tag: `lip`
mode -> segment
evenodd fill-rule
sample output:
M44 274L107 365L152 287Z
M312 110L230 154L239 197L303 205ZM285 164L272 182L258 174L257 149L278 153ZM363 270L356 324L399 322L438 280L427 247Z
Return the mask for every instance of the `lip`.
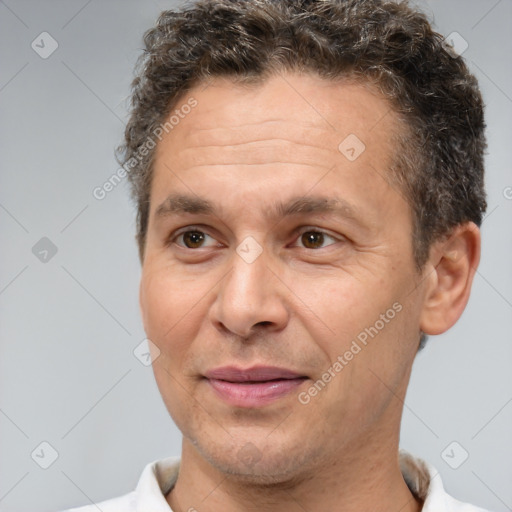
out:
M219 398L233 406L250 408L261 407L286 396L303 383L308 378L291 370L276 367L264 366L259 366L243 369L232 366L227 366L208 371L205 375L210 386Z
M257 382L281 379L293 379L305 376L291 370L272 366L255 366L245 369L240 368L233 366L225 366L207 371L205 375L208 379L215 379L241 383L250 381Z

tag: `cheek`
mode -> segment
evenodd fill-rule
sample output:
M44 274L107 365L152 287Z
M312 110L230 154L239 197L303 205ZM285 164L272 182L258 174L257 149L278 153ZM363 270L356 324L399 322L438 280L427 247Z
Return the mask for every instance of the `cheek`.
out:
M338 379L334 387L347 385L345 379L351 375L351 380L359 380L371 388L375 383L375 378L368 370L369 366L390 375L411 358L412 347L410 341L413 334L413 322L408 312L410 308L410 296L406 302L398 279L386 280L380 276L343 273L320 279L295 279L294 291L307 307L302 317L306 329L324 355L325 359L332 364L341 356L348 362L342 372L344 377Z
M323 278L306 279L302 276L291 281L296 283L293 289L294 293L307 308L308 317L310 317L308 330L314 330L319 334L324 331L328 336L321 337L334 348L333 343L336 339L338 344L347 342L360 331L366 327L368 322L377 320L383 304L390 300L374 291L383 288L370 283L366 284L362 281L346 273L341 276L337 273Z
M169 269L164 271L145 271L142 275L140 300L144 326L147 336L164 352L170 349L172 344L173 353L179 352L195 334L201 323L200 319L204 314L205 295L204 288L197 285L198 281L190 279L176 278L177 273Z

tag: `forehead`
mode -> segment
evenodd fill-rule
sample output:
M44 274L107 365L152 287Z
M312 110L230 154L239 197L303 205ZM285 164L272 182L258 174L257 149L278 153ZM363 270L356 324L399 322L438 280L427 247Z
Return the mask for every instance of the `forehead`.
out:
M273 136L281 129L287 129L282 135L305 137L320 145L331 147L351 133L370 143L389 141L390 130L396 132L399 128L397 117L390 103L373 87L366 83L357 83L349 79L327 80L312 74L282 73L257 83L236 82L226 77L217 77L194 87L177 102L171 115L193 98L197 105L179 119L179 130L173 129L171 138L177 147L186 140L189 146L199 145L210 137L221 143L230 143L239 138L243 140L245 136L264 138L269 133ZM164 142L158 149L166 149Z
M227 78L218 78L193 88L174 106L170 116L175 116L173 126L157 146L151 195L151 207L153 214L172 189L189 193L191 185L202 196L211 195L215 185L215 200L226 203L228 193L235 193L240 197L258 194L262 197L280 195L301 196L322 181L323 192L332 185L343 184L347 193L355 192L353 183L362 181L367 190L374 188L373 198L384 197L381 180L385 179L394 156L392 136L399 128L395 114L389 103L370 87L355 83L330 81L311 75L283 74L274 76L259 84L239 84ZM333 175L324 178L333 168L341 179L338 183ZM219 184L225 194L219 197ZM187 104L194 108L182 108Z

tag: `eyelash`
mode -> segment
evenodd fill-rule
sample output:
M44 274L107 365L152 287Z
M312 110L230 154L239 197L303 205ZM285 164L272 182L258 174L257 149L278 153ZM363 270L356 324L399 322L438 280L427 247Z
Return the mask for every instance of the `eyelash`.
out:
M199 232L215 240L215 238L207 233L204 229L199 226L187 226L187 227L177 232L172 233L166 245L170 246L173 242L179 247L186 250L196 251L205 247L191 248L179 244L175 241L180 237L189 232ZM310 226L306 226L299 230L296 236L296 240L299 240L304 233L312 232L322 234L336 242L331 243L324 247L313 249L302 247L300 247L307 250L316 251L334 245L334 243L342 241L340 238L338 238L324 230Z

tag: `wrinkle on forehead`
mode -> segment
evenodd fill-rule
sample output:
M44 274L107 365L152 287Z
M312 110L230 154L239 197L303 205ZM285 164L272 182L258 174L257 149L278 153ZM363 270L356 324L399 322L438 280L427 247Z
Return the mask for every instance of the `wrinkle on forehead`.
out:
M197 145L192 147L178 148L175 157L179 159L180 169L210 165L249 165L279 163L302 165L308 165L320 168L329 168L335 165L337 159L341 156L337 150L336 146L329 148L307 143L303 141L292 141L288 139L276 137L271 139L255 140L242 143L211 144Z
M289 163L298 164L298 155L305 155L307 165L316 159L311 154L319 149L316 160L321 166L324 156L329 162L327 166L334 164L333 159L341 157L337 147L349 134L354 134L365 143L368 152L381 153L378 157L380 162L384 153L391 154L390 140L396 124L396 116L391 110L388 101L376 92L359 84L339 83L308 75L286 77L275 76L256 86L248 88L224 78L213 80L207 88L197 87L189 91L190 96L196 98L197 105L157 146L157 155L163 153L176 155L188 152L202 158L200 152L210 147L215 155L221 153L222 163L245 163L236 156L232 162L228 162L226 154L245 156L253 146L257 152L273 151L282 155L278 158L269 158L269 162L286 161L282 153L293 155ZM264 163L260 154L255 162ZM283 148L278 147L279 140L283 142ZM274 148L271 141L277 141Z
M259 182L274 189L282 181L308 190L327 175L334 178L330 170L343 175L346 184L360 176L376 177L365 182L366 187L374 187L381 178L385 178L393 158L392 133L398 125L388 102L375 92L358 84L337 83L309 76L289 76L286 81L278 77L248 89L224 79L206 88L191 89L190 96L196 98L197 106L163 137L156 149L155 174L167 175L171 170L178 180L202 186L211 183L237 183L237 195L257 189ZM354 161L349 161L339 149L340 143L350 135L355 135L365 144L365 151Z
M276 118L274 119L263 119L256 122L245 122L227 127L219 126L218 122L214 126L204 127L199 123L189 127L185 127L184 135L187 139L189 147L204 144L204 142L213 141L219 144L235 143L241 143L253 140L263 140L267 139L269 133L276 133L287 137L291 140L302 140L307 138L311 138L321 143L325 138L329 131L334 132L333 128L327 126L319 126L318 124L305 122L297 123L295 120L287 118Z

